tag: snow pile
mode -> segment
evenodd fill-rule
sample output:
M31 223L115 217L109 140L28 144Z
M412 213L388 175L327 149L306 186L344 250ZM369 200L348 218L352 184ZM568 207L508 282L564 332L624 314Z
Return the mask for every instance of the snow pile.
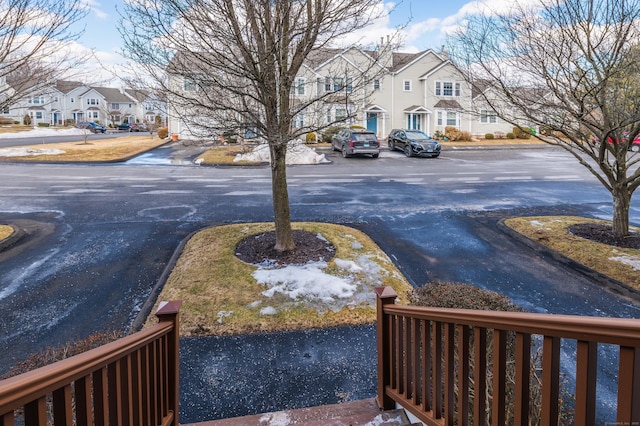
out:
M620 253L618 256L614 256L609 258L609 260L616 261L631 267L635 271L640 271L640 257L636 256L629 255L624 253L621 253L617 250L613 250L613 253Z
M362 254L355 261L335 258L332 262L335 266L331 266L326 262L312 262L302 265L289 265L285 267L279 268L267 263L261 265L253 274L258 283L267 287L261 294L268 299L289 300L289 303L279 303L284 308L305 305L321 312L328 310L338 311L346 307L368 306L375 307L375 299L373 288L382 284L382 276L388 273L368 255ZM277 312L275 308L268 306L261 309L261 315L272 315ZM248 306L258 307L260 302L254 302Z
M87 129L71 128L64 129L40 128L36 128L33 130L20 132L6 133L0 133L0 139L7 139L26 138L39 137L62 136L72 136L83 135L86 133L91 133Z
M287 152L286 163L290 165L305 164L312 164L325 163L330 162L326 159L324 154L318 154L312 149L305 145L299 138L298 140L290 141L288 145ZM270 152L268 144L260 144L254 148L251 152L243 154L237 154L233 161L238 162L240 161L270 163Z
M18 157L27 156L50 155L58 155L66 153L64 150L56 149L37 149L22 147L15 147L13 148L6 148L0 149L0 157Z

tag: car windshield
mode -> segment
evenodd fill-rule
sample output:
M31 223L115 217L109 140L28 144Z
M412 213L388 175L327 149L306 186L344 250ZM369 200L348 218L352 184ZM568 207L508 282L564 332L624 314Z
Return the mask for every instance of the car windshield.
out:
M420 131L407 131L406 134L407 138L413 140L427 140L432 139L424 133Z
M374 134L366 133L362 133L360 134L354 134L354 140L359 141L375 141L377 140L375 135Z

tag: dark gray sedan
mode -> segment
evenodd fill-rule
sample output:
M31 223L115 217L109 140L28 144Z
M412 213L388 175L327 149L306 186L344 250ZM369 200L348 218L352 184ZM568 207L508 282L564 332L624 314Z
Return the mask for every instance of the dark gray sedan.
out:
M441 151L441 146L438 142L421 131L417 130L393 129L388 136L388 149L392 151L399 149L403 151L407 157L417 156L424 157L431 157L435 158L439 156Z

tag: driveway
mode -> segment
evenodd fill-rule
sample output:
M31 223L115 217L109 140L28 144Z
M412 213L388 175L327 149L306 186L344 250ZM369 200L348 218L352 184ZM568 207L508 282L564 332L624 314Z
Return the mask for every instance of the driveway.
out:
M0 341L5 351L0 362L0 371L5 371L13 360L44 346L57 344L113 325L127 328L139 313L178 244L193 231L219 223L272 220L269 167L222 168L131 164L123 165L4 165L0 172L0 221L34 221L47 231L33 237L33 243L2 253L0 260ZM610 213L610 198L595 180L564 153L548 149L449 152L436 159L407 159L400 153L383 152L380 159L345 159L329 153L333 165L288 167L292 220L331 222L353 226L367 232L387 253L414 286L433 281L463 281L502 292L532 311L589 315L640 317L638 303L608 291L597 283L515 242L495 226L500 217L527 214L577 214L606 218ZM375 391L375 350L371 327L361 327L251 336L244 338L199 338L182 340L182 421L189 422L276 409L370 397ZM640 225L640 205L637 199L631 205L631 222ZM607 370L615 371L615 359L603 353ZM609 401L606 389L598 393Z

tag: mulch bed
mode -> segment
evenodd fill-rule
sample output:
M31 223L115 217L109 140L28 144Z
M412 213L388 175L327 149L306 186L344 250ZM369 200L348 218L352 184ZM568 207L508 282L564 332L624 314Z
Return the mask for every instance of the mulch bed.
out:
M629 236L624 238L615 238L613 235L613 229L610 225L586 223L571 226L568 230L575 235L592 241L622 248L636 249L640 249L640 233L636 232L631 232Z
M329 261L334 257L336 250L334 246L326 240L318 237L315 233L299 230L292 230L293 239L296 246L295 250L283 252L275 251L275 231L272 231L251 236L244 239L237 244L235 251L236 256L247 263L258 264L265 262L272 262L279 265L298 264L304 264L311 261Z

